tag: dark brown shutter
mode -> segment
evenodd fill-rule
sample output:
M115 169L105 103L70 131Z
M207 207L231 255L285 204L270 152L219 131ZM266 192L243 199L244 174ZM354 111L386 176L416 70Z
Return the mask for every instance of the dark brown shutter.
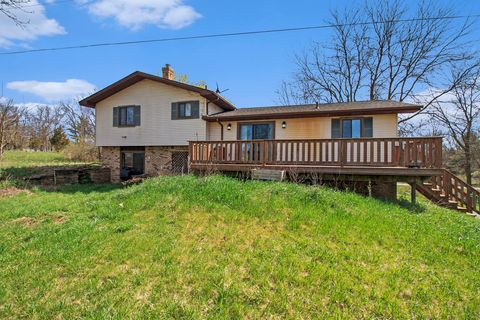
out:
M199 101L192 101L191 104L191 108L192 108L191 112L192 118L196 118L195 119L199 118Z
M367 117L369 118L363 118L363 137L373 137L373 118L371 117Z
M178 103L172 103L171 106L171 119L174 120L178 119Z
M113 125L114 127L118 127L119 125L119 109L118 107L114 107L113 110Z
M331 122L331 136L333 139L338 138L342 137L341 136L340 119L332 119Z
M141 122L141 113L140 106L136 105L138 106L134 106L134 122L136 126L140 126Z

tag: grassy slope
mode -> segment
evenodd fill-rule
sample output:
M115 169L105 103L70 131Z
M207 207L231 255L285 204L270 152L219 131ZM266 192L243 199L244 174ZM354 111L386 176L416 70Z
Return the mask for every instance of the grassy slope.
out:
M431 317L480 318L480 222L455 212L429 206L422 213L413 213L399 206L327 189L283 183L242 182L222 177L197 178L188 176L154 178L141 185L124 188L116 186L67 187L54 192L35 191L31 196L26 194L0 199L0 317L72 318L77 317L100 318L152 317L169 318L258 318L262 317L313 318L320 315L347 318L393 318Z

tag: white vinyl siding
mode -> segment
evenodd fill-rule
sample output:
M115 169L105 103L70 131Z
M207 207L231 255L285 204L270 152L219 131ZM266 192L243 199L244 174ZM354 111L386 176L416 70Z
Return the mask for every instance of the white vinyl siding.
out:
M188 145L188 140L206 140L206 122L200 118L205 112L207 100L196 93L149 80L143 80L107 98L96 105L96 146L179 146ZM113 127L112 122L113 108L127 105L141 105L141 125L134 127ZM182 101L199 101L200 117L197 119L185 119L181 121L171 120L171 103Z

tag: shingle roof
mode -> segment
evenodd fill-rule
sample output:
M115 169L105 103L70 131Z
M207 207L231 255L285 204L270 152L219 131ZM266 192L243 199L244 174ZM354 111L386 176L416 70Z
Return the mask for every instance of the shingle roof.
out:
M231 120L246 120L284 118L294 118L332 116L342 116L376 114L407 113L412 113L420 110L422 106L413 104L391 101L378 100L376 101L366 101L341 103L315 104L280 106L259 107L249 108L239 108L235 110L223 112L203 117L206 121Z
M167 79L161 77L138 71L136 71L131 74L84 99L79 102L83 106L94 108L97 103L122 90L140 81L147 79L198 93L203 97L219 106L220 107L225 110L235 110L236 108L224 98L215 92L207 89L202 88L176 81Z

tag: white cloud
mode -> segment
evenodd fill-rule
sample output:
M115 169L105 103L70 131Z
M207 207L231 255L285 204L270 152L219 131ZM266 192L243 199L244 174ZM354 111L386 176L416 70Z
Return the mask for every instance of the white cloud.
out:
M19 21L26 23L19 26L19 25L5 15L0 13L0 47L7 47L14 44L19 45L18 41L31 41L43 36L49 36L66 34L65 29L54 19L49 19L45 13L45 7L39 4L37 0L33 0L29 2L29 6L21 10L20 9L12 10L12 14L18 17Z
M99 0L88 6L89 12L95 16L102 18L113 18L119 24L132 30L136 30L147 24L152 24L162 28L181 29L191 24L202 16L192 7L184 4L184 0Z
M51 82L29 81L17 81L8 83L6 88L18 91L35 95L43 98L47 101L57 101L76 98L92 93L95 89L94 85L84 80L76 79L69 79L64 82Z
M5 97L0 97L0 104L3 103L7 103L11 101L14 105L20 107L25 108L30 110L34 110L40 106L50 106L50 105L43 103L35 102L17 103L12 99Z

